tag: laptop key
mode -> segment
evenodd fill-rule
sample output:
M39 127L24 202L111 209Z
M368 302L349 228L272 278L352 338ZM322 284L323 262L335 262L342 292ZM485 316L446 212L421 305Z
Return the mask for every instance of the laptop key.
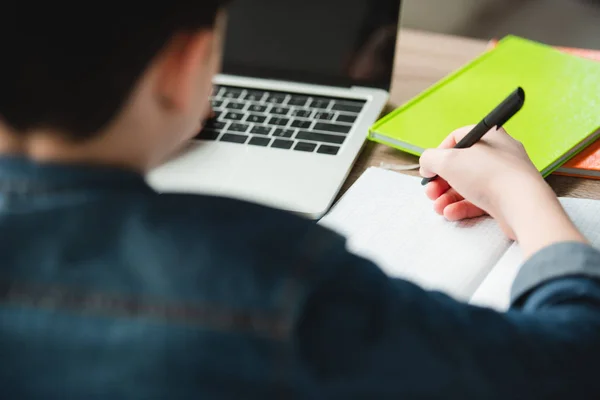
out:
M277 128L272 134L273 137L287 138L291 138L295 132L295 130Z
M308 100L308 97L304 96L292 96L288 102L288 105L297 106L301 107L305 106Z
M313 112L310 110L297 109L292 111L291 115L295 117L304 118L309 118Z
M335 103L332 108L333 110L338 111L348 112L357 114L361 112L363 105L355 103Z
M237 143L241 144L245 143L249 136L243 135L226 133L221 137L220 141L227 142Z
M270 143L271 139L266 138L262 137L252 137L249 142L250 145L253 145L265 147Z
M301 140L305 140L319 142L335 144L342 144L346 138L343 136L327 134L312 132L301 131L296 135L296 139Z
M223 92L219 92L220 97L227 99L237 99L241 98L242 92L243 94L242 90L238 89L229 88L225 88Z
M218 137L220 133L221 132L209 129L204 129L193 139L202 140L216 140Z
M248 111L253 112L259 113L263 113L267 110L268 106L263 105L253 104L248 108Z
M330 132L348 134L352 128L352 126L329 123L316 123L313 129L316 130Z
M329 106L331 102L331 100L315 99L313 99L309 106L312 108L325 109L327 109Z
M224 119L234 121L239 121L243 119L244 115L244 114L236 112L228 112L221 118Z
M294 150L306 152L313 152L315 149L317 145L313 143L302 142L298 142L294 148Z
M214 119L212 119L205 122L203 129L211 130L215 130L219 131L224 129L227 124L227 122L221 122Z
M317 153L331 155L336 155L339 151L339 147L335 146L325 145L321 145L317 151Z
M285 118L277 117L271 117L268 123L272 125L283 126L287 126L289 122L289 119Z
M356 121L357 117L353 115L343 114L341 114L337 117L336 122L350 123L354 123Z
M249 101L257 102L261 101L265 94L264 92L254 91L247 91L246 95L244 96L244 100Z
M264 123L267 117L266 116L251 114L245 120L250 123L255 123L259 124Z
M249 125L245 124L237 123L231 123L227 130L229 131L243 133L247 132L249 128Z
M287 116L289 113L290 109L286 107L273 107L269 112L269 113L283 116Z
M325 112L316 112L314 116L315 119L320 120L330 121L333 119L334 115L333 113Z
M281 139L277 139L272 142L271 147L275 148L284 149L290 149L292 146L294 142L289 140Z
M205 123L208 124L210 120L211 121L217 121L221 118L218 118L225 113L222 110L213 108L212 110L209 110L213 112L212 113L209 118L205 120Z
M221 108L223 106L224 102L223 100L212 100L212 107L215 108Z
M264 135L269 135L271 131L272 128L267 126L254 126L251 130L250 134L251 133L253 134Z
M300 120L294 120L291 125L293 127L303 129L308 129L312 125L312 121Z
M221 87L217 85L213 85L213 88L211 94L212 97L216 97L218 94L222 89Z
M242 110L244 109L246 105L245 103L231 101L226 104L225 109L230 110Z
M284 103L288 95L284 94L269 94L266 99L265 101L268 103L275 104L279 105Z

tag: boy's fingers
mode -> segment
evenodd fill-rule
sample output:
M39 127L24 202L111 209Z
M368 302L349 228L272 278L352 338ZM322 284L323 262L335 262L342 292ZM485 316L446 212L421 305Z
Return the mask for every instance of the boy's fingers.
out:
M434 175L438 175L445 177L446 170L448 166L452 165L453 159L456 155L458 150L448 149L441 149L438 148L434 149L427 149L422 155L419 161L423 177L430 177Z
M447 151L451 149L463 138L470 132L473 126L467 126L456 130L446 137L442 143L436 149L428 149L422 154L419 162L421 166L420 171L421 176L426 177L431 177L439 173L439 169L441 165L449 155Z
M435 212L441 215L444 215L444 211L449 205L463 201L465 199L458 193L454 189L450 188L450 189L440 196L434 202L434 208Z
M436 149L426 149L422 154L419 159L420 169L420 175L427 178L435 175L434 168L438 163L438 159L440 156L440 150Z
M420 176L425 177L423 178L428 178L432 177L436 175L435 173L431 172L426 169L421 165L419 172Z
M502 127L498 128L497 127L493 127L486 135L487 137L491 137L508 136L508 135L507 131L503 128Z
M450 185L446 181L441 178L438 178L427 185L425 189L426 194L430 200L436 200L450 189Z
M474 126L466 126L458 129L454 131L444 139L438 148L452 148L470 132Z
M514 140L508 133L504 128L501 128L497 129L494 127L488 132L484 138L489 141L492 142L504 143L508 140Z
M466 200L461 201L452 203L447 206L443 211L444 217L450 221L457 221L472 218L478 217L486 214L487 213Z

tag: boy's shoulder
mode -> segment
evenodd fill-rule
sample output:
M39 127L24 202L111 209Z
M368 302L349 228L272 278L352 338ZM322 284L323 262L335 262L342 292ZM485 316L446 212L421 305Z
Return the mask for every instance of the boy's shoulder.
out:
M192 233L206 233L210 228L210 233L215 236L224 235L231 237L239 237L244 231L254 232L253 236L258 238L278 233L279 238L284 239L281 235L295 235L293 237L285 236L286 242L294 243L294 239L299 240L304 235L311 233L321 236L338 237L336 234L320 226L317 222L302 217L289 212L245 201L223 197L204 195L182 194L160 194L149 199L143 210L143 217L152 220L157 219L166 227L171 225L175 228Z
M241 264L266 263L279 266L284 269L291 263L317 264L322 263L323 259L345 250L345 238L319 225L315 222L288 212L252 203L229 198L201 195L175 194L162 194L149 197L145 202L134 201L128 205L140 232L139 226L143 226L143 233L156 249L169 249L198 257L209 257L213 260L225 263L237 261Z
M131 234L126 233L123 237L139 236L130 244L138 247L140 265L144 265L155 270L147 270L145 274L163 277L160 286L162 291L166 285L173 288L171 295L175 298L185 297L220 304L235 302L229 306L242 304L262 309L281 306L292 285L299 291L296 296L306 292L316 283L335 273L346 250L344 238L306 219L283 211L232 199L204 196L168 194L155 196L141 202L137 201L126 207L134 207L136 216L123 226L133 226Z

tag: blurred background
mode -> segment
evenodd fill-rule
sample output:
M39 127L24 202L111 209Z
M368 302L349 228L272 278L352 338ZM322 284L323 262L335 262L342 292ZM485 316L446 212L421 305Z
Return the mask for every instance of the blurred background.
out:
M403 13L403 27L484 39L500 38L508 34L514 34L556 46L579 47L600 50L600 0L404 0Z

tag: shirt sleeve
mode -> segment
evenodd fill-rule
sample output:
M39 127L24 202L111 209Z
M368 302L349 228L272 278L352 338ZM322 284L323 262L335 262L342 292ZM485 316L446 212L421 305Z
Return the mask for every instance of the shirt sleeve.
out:
M326 397L357 398L446 398L450 399L597 398L600 393L600 385L596 365L600 357L600 284L596 270L600 267L600 254L589 246L572 244L559 244L540 252L526 264L513 292L515 301L511 309L505 313L461 303L441 293L427 291L407 281L390 278L370 262L341 251L330 259L328 264L337 266L313 290L306 300L296 331L296 353L302 368L301 376L313 384L315 392Z
M595 280L600 280L600 253L594 248L586 244L577 242L567 242L553 245L541 250L529 259L521 268L514 282L511 293L511 304L517 305L526 301L528 294L548 282L567 277L583 277Z

